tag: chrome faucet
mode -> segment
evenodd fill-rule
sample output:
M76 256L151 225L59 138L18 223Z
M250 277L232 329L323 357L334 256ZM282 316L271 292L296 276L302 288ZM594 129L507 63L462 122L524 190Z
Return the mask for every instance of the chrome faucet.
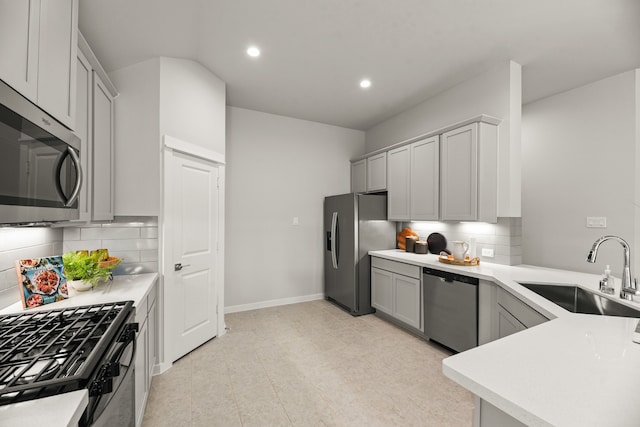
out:
M603 242L609 240L616 240L622 245L624 252L624 259L620 297L627 300L633 300L634 296L640 295L640 291L637 285L637 279L632 282L630 268L630 248L627 242L623 239L617 236L608 235L599 238L594 243L587 257L586 262L595 263L598 249Z

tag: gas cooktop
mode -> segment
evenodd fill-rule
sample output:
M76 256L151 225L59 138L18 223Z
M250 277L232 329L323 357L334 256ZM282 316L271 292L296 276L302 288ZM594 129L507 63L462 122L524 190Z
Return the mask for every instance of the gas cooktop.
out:
M91 375L99 364L108 346L120 336L126 320L133 311L133 301L118 302L32 312L26 311L20 313L0 316L0 405L18 402L86 388Z

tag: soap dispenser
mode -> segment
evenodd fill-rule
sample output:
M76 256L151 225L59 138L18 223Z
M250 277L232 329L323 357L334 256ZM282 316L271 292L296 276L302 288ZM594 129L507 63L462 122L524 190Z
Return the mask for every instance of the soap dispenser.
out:
M610 266L608 264L604 271L603 278L600 282L600 291L601 291L607 294L614 294L615 289L614 288L614 278L611 274Z

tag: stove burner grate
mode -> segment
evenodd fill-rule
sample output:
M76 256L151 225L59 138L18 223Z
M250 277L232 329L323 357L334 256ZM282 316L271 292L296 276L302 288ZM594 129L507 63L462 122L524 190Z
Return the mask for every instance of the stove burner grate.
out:
M117 336L125 321L133 309L133 302L128 301L43 311L25 312L11 315L0 315L0 405L21 401L84 388L90 376L98 366L107 347Z

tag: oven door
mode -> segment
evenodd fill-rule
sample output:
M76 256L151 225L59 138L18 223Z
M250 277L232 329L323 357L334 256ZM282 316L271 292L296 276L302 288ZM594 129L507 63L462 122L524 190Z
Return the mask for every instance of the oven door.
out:
M79 215L77 198L82 184L82 174L79 157L80 140L74 134L5 84L0 81L0 157L0 224L48 222L77 219Z
M128 323L116 343L107 352L100 367L89 384L89 402L79 426L134 426L135 420L135 379L134 370L136 346L136 333L138 325L134 323Z

